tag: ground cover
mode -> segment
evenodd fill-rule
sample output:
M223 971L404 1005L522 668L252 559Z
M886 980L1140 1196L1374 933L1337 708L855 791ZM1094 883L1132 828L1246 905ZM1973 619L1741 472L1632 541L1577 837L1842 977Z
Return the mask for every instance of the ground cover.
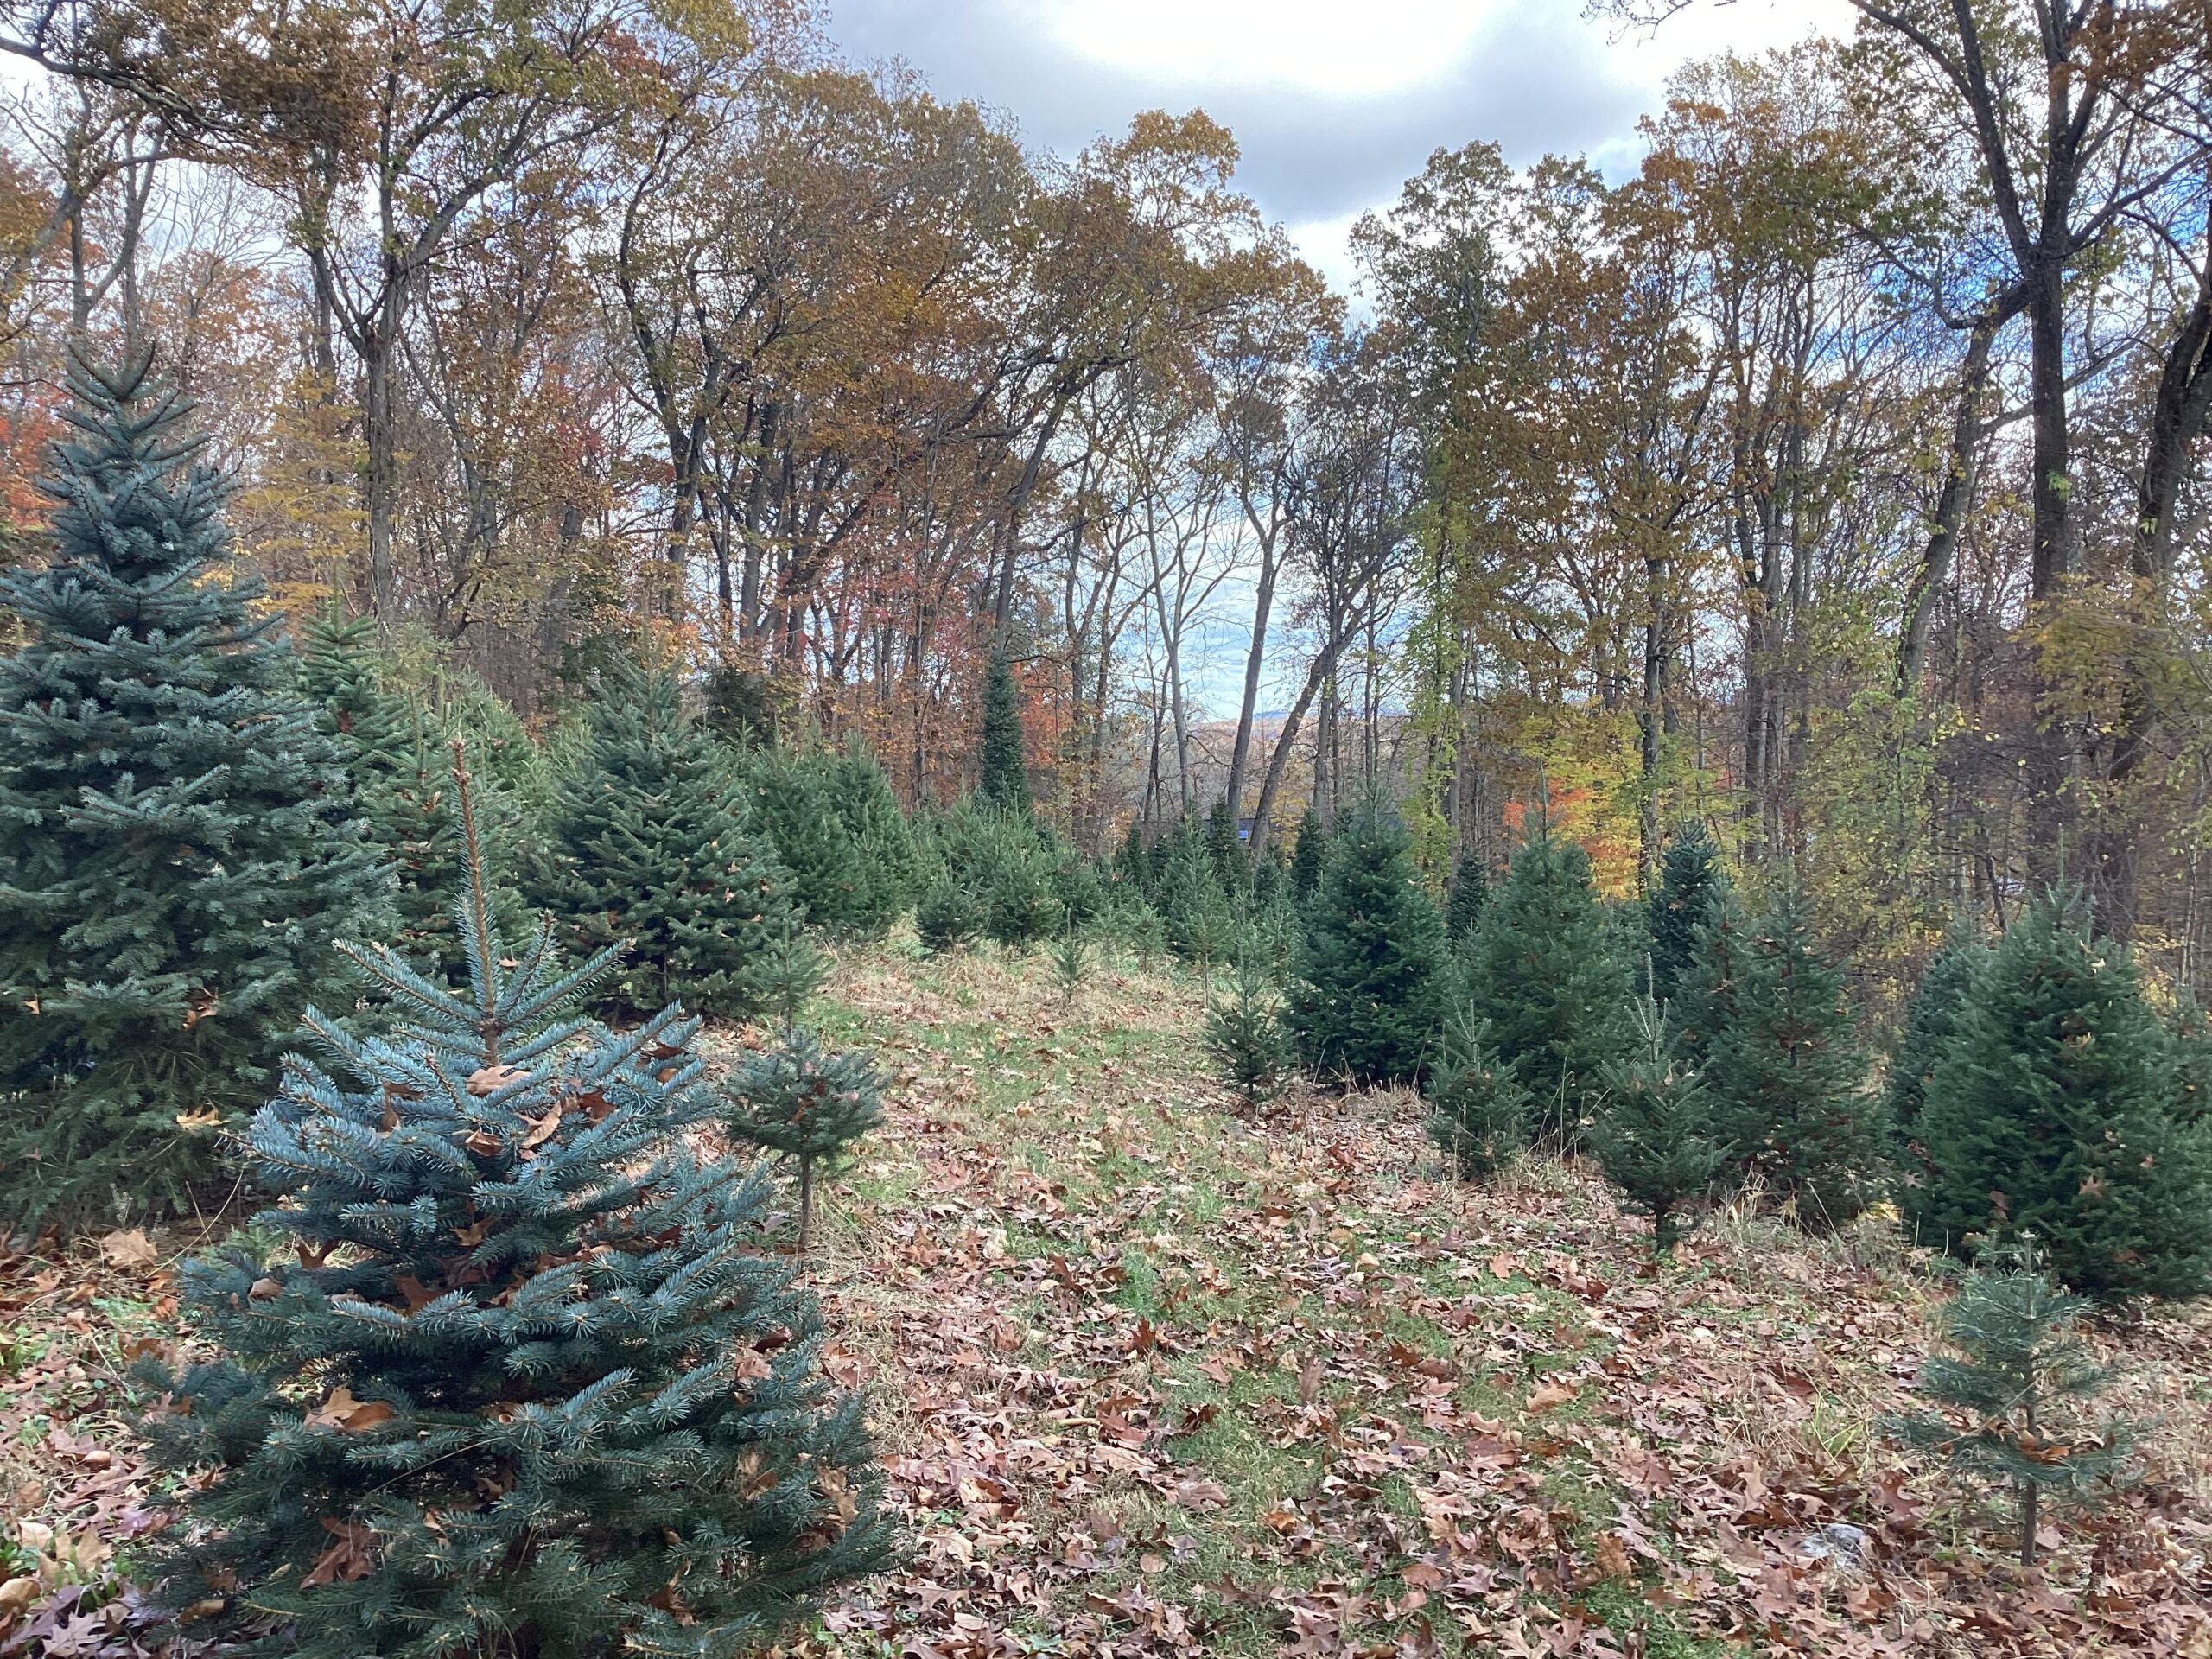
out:
M1642 1229L1573 1165L1532 1163L1491 1192L1453 1182L1408 1095L1300 1092L1250 1115L1207 1076L1198 1033L1205 990L1186 976L1102 960L1069 998L1040 958L926 957L899 944L842 963L822 1007L833 1036L878 1047L889 1077L887 1128L825 1194L809 1268L837 1333L828 1363L871 1397L892 1499L908 1523L906 1566L830 1608L799 1648L815 1655L1215 1654L1575 1656L2210 1653L2212 1316L2169 1310L2094 1334L2119 1366L2118 1403L2155 1417L2134 1486L2098 1510L2053 1518L2044 1568L2025 1579L2007 1560L2009 1511L1904 1461L1878 1427L1906 1401L1939 1287L1877 1219L1843 1237L1807 1241L1777 1221L1724 1214L1655 1273ZM135 1624L131 1555L160 1513L128 1432L130 1358L175 1342L174 1262L219 1224L148 1234L132 1228L0 1262L1 1655L193 1654L192 1635Z

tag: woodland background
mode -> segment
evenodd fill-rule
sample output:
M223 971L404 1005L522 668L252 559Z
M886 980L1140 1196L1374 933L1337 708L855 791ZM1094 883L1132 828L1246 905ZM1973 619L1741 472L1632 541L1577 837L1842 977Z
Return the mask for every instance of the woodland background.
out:
M1475 131L1357 229L1361 291L1334 294L1236 187L1235 137L1202 113L1147 112L1071 156L1027 152L1001 117L844 57L808 8L776 0L45 0L0 6L12 62L0 173L0 554L35 559L47 505L29 484L57 423L67 353L148 346L199 405L247 556L302 617L336 599L377 620L393 660L472 671L541 722L609 650L657 635L734 719L874 747L910 804L972 787L984 671L995 652L1014 662L1040 810L1093 852L1228 799L1255 845L1382 782L1404 798L1422 865L1440 880L1463 851L1499 861L1534 803L1587 847L1606 891L1634 892L1675 821L1707 819L1749 879L1790 867L1866 1007L1890 1008L1956 911L2001 925L2033 886L2064 875L2164 978L2201 986L2212 935L2212 588L2202 468L2212 400L2212 4L2206 0L1862 0L1856 39L1687 69L1629 177L1562 156L1517 170ZM1249 644L1225 698L1197 659L1222 630ZM1615 0L1624 28L1679 6Z

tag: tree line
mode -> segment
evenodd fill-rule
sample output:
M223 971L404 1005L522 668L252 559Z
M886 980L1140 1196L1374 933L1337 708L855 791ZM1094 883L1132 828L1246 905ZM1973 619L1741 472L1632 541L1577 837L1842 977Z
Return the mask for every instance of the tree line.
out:
M300 12L219 0L11 8L3 46L41 72L12 103L4 194L10 479L52 430L67 343L151 344L206 411L251 557L296 612L338 594L387 641L426 639L537 717L592 669L595 643L656 627L760 716L867 741L908 804L969 790L993 664L1014 679L1040 808L1087 853L1225 805L1252 855L1311 807L1328 823L1379 780L1405 798L1415 859L1435 881L1468 850L1500 861L1532 803L1589 849L1601 888L1625 893L1654 875L1669 823L1707 818L1741 864L1796 871L1821 939L1851 953L1861 995L1891 1009L1958 907L1999 926L2054 880L2081 884L2102 929L2167 976L2200 981L2207 936L2204 433L2212 400L2205 2L1860 0L1853 38L1683 70L1624 177L1567 156L1517 168L1483 141L1442 151L1355 233L1362 292L1332 295L1236 184L1234 137L1202 114L1147 113L1069 158L1027 155L996 118L895 72L853 66L792 7L338 3ZM1611 0L1621 27L1662 27L1674 3ZM11 483L10 522L26 549L41 509Z

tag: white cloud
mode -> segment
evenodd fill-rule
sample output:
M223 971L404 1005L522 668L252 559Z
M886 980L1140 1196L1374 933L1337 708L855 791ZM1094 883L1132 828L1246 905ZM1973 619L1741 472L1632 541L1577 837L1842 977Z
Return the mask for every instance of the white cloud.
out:
M1348 96L1378 95L1434 82L1465 59L1487 24L1496 0L1365 0L1356 9L1323 0L1042 0L1043 16L1059 43L1096 63L1142 77L1164 87L1267 86Z

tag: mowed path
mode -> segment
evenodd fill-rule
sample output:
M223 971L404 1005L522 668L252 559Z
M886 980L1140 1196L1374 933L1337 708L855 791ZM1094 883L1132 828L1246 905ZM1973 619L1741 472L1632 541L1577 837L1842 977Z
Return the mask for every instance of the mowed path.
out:
M2044 1578L2023 1584L2003 1560L2005 1514L1905 1465L1878 1433L1923 1356L1929 1287L1880 1230L1811 1244L1770 1222L1723 1217L1658 1274L1643 1262L1643 1236L1584 1172L1540 1163L1495 1193L1460 1187L1426 1145L1412 1097L1299 1093L1249 1121L1205 1074L1199 986L1106 963L1066 1007L1042 963L888 955L849 963L830 990L841 1036L877 1046L893 1078L888 1128L839 1185L811 1268L839 1333L831 1363L873 1394L894 1501L910 1524L908 1567L829 1612L830 1649L849 1655L1159 1654L1679 1656L1762 1651L1844 1655L2209 1653L2207 1321L2165 1316L2126 1337L2128 1403L2163 1411L2143 1484L2096 1516L2066 1520Z

